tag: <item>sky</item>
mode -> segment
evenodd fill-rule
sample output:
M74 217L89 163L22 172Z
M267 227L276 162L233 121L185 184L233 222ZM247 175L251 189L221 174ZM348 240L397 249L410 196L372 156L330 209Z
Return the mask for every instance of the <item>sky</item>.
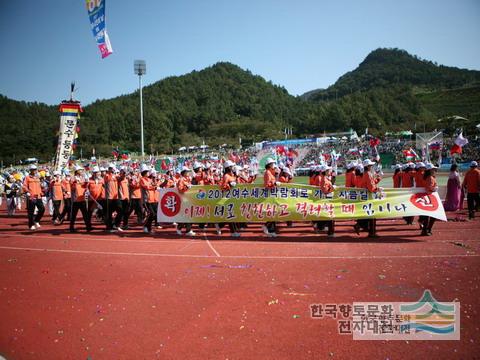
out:
M178 0L106 1L106 22L114 53L105 59L101 58L93 37L84 0L0 0L0 94L17 100L34 101L55 104L68 97L70 81L75 80L78 88L75 97L86 105L98 99L106 99L133 92L138 88L138 78L133 72L134 59L144 59L147 65L147 73L143 78L144 84L149 84L170 76L181 75L210 66L220 61L228 61L286 88L290 94L295 95L331 85L343 74L356 68L369 52L380 47L396 47L443 65L480 70L480 1L476 0L363 0Z

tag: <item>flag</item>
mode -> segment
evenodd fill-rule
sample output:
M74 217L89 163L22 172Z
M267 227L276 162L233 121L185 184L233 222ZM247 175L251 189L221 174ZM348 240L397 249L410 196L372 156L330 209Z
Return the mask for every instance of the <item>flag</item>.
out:
M403 150L403 153L406 159L409 160L417 158L419 158L415 151L411 148L407 149L409 150Z
M169 169L168 168L167 164L164 158L161 162L161 169L165 171L165 170Z
M451 149L450 152L451 155L458 154L462 154L462 147L456 144L454 144Z
M467 139L463 137L463 133L460 133L455 141L455 144L459 146L461 148L467 144L468 144L468 139Z
M92 31L98 47L101 53L102 58L109 56L113 51L106 29L105 12L105 4L106 0L86 0L86 5L90 21Z
M380 140L378 138L374 138L370 140L370 146L373 148L379 145L380 144Z

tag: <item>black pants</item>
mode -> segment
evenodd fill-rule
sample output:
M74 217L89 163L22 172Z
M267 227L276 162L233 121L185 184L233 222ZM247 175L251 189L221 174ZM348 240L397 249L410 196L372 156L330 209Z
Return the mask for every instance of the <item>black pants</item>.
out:
M91 224L91 220L89 216L89 213L87 209L87 202L85 201L80 201L76 202L72 202L72 209L70 219L70 231L73 231L75 227L76 218L79 210L81 211L82 215L87 231L90 231L92 227ZM91 207L90 205L89 208Z
M266 222L265 225L266 226L269 233L276 233L277 229L276 224L275 222Z
M413 216L408 216L410 217L404 217L405 222L406 220L407 225L409 225L413 224L414 218Z
M474 218L474 214L476 210L480 205L480 194L478 193L468 193L467 196L467 200L468 208L469 218L472 219Z
M368 232L369 236L375 236L376 234L376 219L369 219L368 222Z
M425 216L420 216L419 219L419 221L421 225L422 231L421 235L426 235L427 233L431 233L431 231L436 220L436 219L431 217Z
M60 210L61 200L52 200L53 206L53 210L52 221L59 220L61 219Z
M138 198L132 198L130 201L129 209L127 218L128 216L129 218L131 214L134 210L137 218L137 223L140 224L143 222L143 212L141 204L141 200Z
M145 227L149 230L147 231L151 231L152 224L155 219L156 219L157 211L156 203L146 203L145 206L147 211L147 215L145 219L144 226Z
M45 211L45 207L44 206L41 198L37 199L28 199L27 201L28 223L29 228L33 226L35 222L36 223L39 223ZM34 216L35 206L37 209L37 215Z
M122 223L122 227L128 227L128 222L129 216L131 212L129 208L130 206L130 201L126 199L127 200L122 200L120 201L121 209L121 213L122 217L118 216L117 217L119 220L115 222L118 227L120 225L120 219Z
M120 224L122 217L122 210L121 201L118 199L107 199L106 202L106 229L108 230L112 230L113 228L113 213L116 212L115 223L116 227Z
M62 220L64 219L68 221L70 220L70 216L72 209L72 205L71 198L68 198L64 199L64 205L62 213L60 215L60 220Z

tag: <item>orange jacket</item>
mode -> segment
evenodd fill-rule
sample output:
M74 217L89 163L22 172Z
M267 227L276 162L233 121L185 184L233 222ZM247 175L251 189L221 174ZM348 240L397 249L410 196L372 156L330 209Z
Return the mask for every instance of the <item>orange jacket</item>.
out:
M373 175L369 172L364 172L362 179L362 184L361 188L367 189L367 190L371 192L375 192L378 191L377 181L376 180Z
M352 171L348 171L350 172L346 172L345 177L345 187L351 188L355 187L355 173Z
M117 177L115 174L107 173L104 179L106 191L106 195L108 200L114 200L118 199L118 184Z
M73 193L74 193L74 197L73 197L75 202L80 202L85 201L85 192L87 188L88 184L83 178L79 179L75 177L72 178L72 184L71 182Z
M155 194L156 190L155 186L153 184L153 180L148 177L149 176L145 176L140 178L140 186L142 190L143 194L143 197L147 203L154 203L156 202L156 198Z
M400 170L399 172L393 175L393 187L396 188L400 188L401 186L402 177L402 173Z
M402 172L402 188L409 188L413 187L413 181L414 175L412 172L412 171L407 170Z
M42 197L42 192L41 188L40 179L39 178L35 176L27 175L24 180L23 187L23 191L26 192L30 193L30 197L38 199L38 198Z
M138 176L133 176L130 181L131 198L134 199L140 199L141 197L141 191L140 182Z
M191 181L189 177L181 177L178 182L177 185L177 189L182 193L186 192L189 188L191 184Z
M62 180L52 180L50 184L50 191L52 195L52 198L54 201L63 200L63 191Z
M334 188L332 183L328 176L322 176L322 180L320 184L320 186L322 193L327 194L328 194L334 191Z
M424 181L423 180L425 189L429 194L435 192L436 190L437 184L435 176L430 175Z
M416 171L414 176L415 182L415 187L425 187L424 173L423 169L422 171Z
M236 182L236 178L234 175L228 174L224 174L223 178L220 184L220 188L223 190L229 190L231 187L230 183L232 182Z
M102 194L104 182L103 179L97 179L91 178L88 183L88 189L90 193L90 195L93 199L98 200Z
M473 168L473 169L468 170L465 175L463 183L463 187L466 187L467 191L467 193L479 193L480 191L480 172L477 168Z
M324 177L322 174L318 174L320 175L315 176L313 184L314 186L321 187L322 182Z
M62 180L62 184L64 195L64 199L70 199L71 197L71 183L68 179L64 179Z
M354 187L357 188L362 188L363 184L363 174L361 175L355 175L354 182Z
M264 176L264 187L271 188L275 187L276 185L276 180L274 172L274 169L269 169L265 171Z
M118 181L118 185L119 189L118 191L119 199L124 200L128 200L130 199L129 186L128 180L126 177Z

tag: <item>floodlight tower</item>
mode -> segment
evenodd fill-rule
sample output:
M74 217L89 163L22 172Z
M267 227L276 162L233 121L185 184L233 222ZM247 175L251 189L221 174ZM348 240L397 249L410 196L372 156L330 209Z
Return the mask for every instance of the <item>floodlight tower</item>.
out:
M143 107L142 86L142 75L146 75L146 64L144 60L135 60L134 63L134 70L135 74L139 76L139 84L140 106L140 112L141 134L141 152L143 158L145 154L144 151L144 137L143 116Z

